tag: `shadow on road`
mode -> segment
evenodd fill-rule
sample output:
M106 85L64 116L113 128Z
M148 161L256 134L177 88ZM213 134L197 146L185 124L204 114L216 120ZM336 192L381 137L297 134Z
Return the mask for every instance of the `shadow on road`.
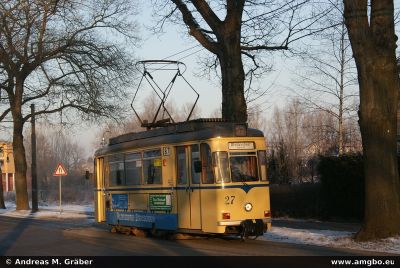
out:
M10 225L9 225L7 226L8 230L12 230L7 232L5 236L0 236L0 256L4 256L7 255L7 252L24 232L24 231L30 224L30 219L28 218L23 218L23 219L16 221L9 221ZM31 216L34 213L30 213ZM11 226L12 223L13 226Z

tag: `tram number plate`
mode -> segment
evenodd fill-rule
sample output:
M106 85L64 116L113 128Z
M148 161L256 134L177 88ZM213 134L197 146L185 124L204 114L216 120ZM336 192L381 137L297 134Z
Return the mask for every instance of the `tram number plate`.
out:
M225 196L225 204L228 205L232 205L234 202L235 196Z

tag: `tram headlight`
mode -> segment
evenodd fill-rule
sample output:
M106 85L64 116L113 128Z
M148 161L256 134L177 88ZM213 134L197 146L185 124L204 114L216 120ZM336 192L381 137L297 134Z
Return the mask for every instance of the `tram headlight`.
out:
M250 211L252 210L253 206L251 203L246 203L244 206L245 211L249 212Z

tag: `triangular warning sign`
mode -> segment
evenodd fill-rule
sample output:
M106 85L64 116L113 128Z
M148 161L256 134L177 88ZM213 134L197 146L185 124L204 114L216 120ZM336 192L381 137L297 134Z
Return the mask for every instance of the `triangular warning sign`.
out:
M65 176L67 175L67 171L66 170L61 163L59 163L53 174L53 176Z

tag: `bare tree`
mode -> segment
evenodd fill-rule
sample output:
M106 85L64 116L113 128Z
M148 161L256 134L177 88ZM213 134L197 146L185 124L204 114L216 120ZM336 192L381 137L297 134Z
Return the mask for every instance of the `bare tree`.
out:
M135 40L133 23L127 17L132 14L132 4L126 0L74 1L70 0L47 0L41 1L19 0L11 0L0 3L0 81L2 96L1 102L0 121L10 114L13 122L13 143L16 173L16 210L29 209L26 174L27 166L23 141L23 126L32 116L26 108L34 101L37 108L36 116L60 112L69 109L77 111L76 115L82 115L87 119L89 115L106 116L123 115L119 104L124 98L124 89L128 84L128 78L132 77L130 67L129 53L116 44L118 36L125 38L132 44ZM108 37L115 33L115 39L111 44Z
M269 132L268 134L269 138L267 142L274 151L274 154L277 159L277 163L279 163L279 168L285 172L279 172L283 175L287 175L287 178L281 178L282 182L297 182L300 178L300 170L299 165L304 160L305 154L304 154L306 146L306 138L303 134L304 114L304 107L298 99L294 99L281 109L275 108L271 126L268 128Z
M134 132L143 131L143 128L137 117L132 115L124 120L121 120L117 122L115 120L107 122L102 128L99 134L102 140L100 144L103 146L107 144L110 138L130 132ZM160 100L157 95L152 93L144 97L140 104L137 104L135 108L138 112L138 114L142 120L153 120L153 119L160 104ZM165 104L165 108L169 111L169 115L164 114L161 112L156 119L159 120L165 118L162 116L167 116L171 115L177 123L178 122L186 120L191 111L193 103L186 103L180 108L173 101ZM200 116L200 109L196 105L192 112L192 117L195 118ZM94 147L98 147L98 142ZM136 107L140 105L141 103L141 107Z
M355 66L350 45L348 38L343 16L343 4L341 0L330 0L327 7L333 10L331 14L327 15L321 26L328 29L313 36L313 43L317 43L312 48L310 52L301 56L301 65L305 72L300 72L298 85L303 91L295 90L297 95L301 96L307 106L313 110L326 112L336 118L337 144L337 149L339 154L344 154L346 146L344 139L346 134L345 121L350 120L355 120L356 114L356 109L354 104L357 99Z
M268 138L267 143L271 149L271 160L273 160L275 172L272 176L278 176L278 181L283 183L313 181L314 179L314 170L306 170L315 166L309 167L318 155L334 154L336 147L337 133L335 123L335 118L330 114L319 110L310 112L302 100L298 99L294 99L285 106L281 108L275 108L274 114L268 128Z
M266 66L257 55L261 52L270 52L278 50L288 50L290 45L295 41L316 31L315 22L323 18L329 10L316 14L311 5L311 0L248 1L244 0L218 0L214 1L194 0L187 1L183 0L154 0L153 2L162 18L158 24L162 27L168 20L179 24L183 21L189 32L205 49L212 53L216 58L210 61L210 66L219 67L222 87L222 117L232 121L247 122L247 106L245 96L245 78L247 74L249 81L261 70ZM249 60L253 65L245 71L242 56Z
M317 110L305 114L303 124L303 134L306 138L305 145L305 154L309 157L316 155L329 155L336 154L337 137L338 133L337 131L337 127L335 123L336 118L332 115L328 113L321 111Z
M288 140L287 136L287 132L285 120L286 107L281 109L275 108L272 119L268 130L268 139L267 143L269 148L270 154L270 168L269 168L271 180L272 182L282 184L287 184L291 182L291 179L294 172L289 168L289 154L287 142Z
M182 107L180 109L178 118L179 117L180 117L179 121L183 121L187 119L190 113L191 113L191 115L190 119L192 119L199 118L201 114L201 108L198 106L194 106L194 109L193 107L193 104L194 103L186 102L188 103L184 103ZM192 112L192 107L193 109L194 110Z
M396 147L396 121L400 81L397 71L396 52L396 44L397 38L395 34L394 15L394 0L344 0L344 15L356 63L358 74L360 97L359 122L362 138L364 158L364 167L366 179L366 201L364 225L356 238L360 240L367 240L387 237L400 234L400 186Z
M89 187L83 187L91 182L84 180L84 175L86 168L86 159L82 147L72 140L72 135L63 127L59 125L56 127L52 124L46 123L42 123L38 126L37 139L37 155L38 177L38 187L40 195L40 201L51 203L57 201L59 197L58 193L59 189L58 180L53 175L55 168L61 162L68 172L67 176L63 178L63 200L67 201L88 201L91 191ZM28 142L25 149L30 152L31 148Z
M262 105L254 105L248 108L248 124L250 127L258 129L264 131L262 132L266 132L266 122L264 116L263 110L261 106Z
M286 136L286 140L287 148L289 156L288 160L289 174L292 178L292 179L299 178L299 173L298 164L302 158L302 154L305 142L304 141L304 137L302 134L302 123L304 119L304 108L301 103L301 102L295 99L286 107L286 111L284 117Z

